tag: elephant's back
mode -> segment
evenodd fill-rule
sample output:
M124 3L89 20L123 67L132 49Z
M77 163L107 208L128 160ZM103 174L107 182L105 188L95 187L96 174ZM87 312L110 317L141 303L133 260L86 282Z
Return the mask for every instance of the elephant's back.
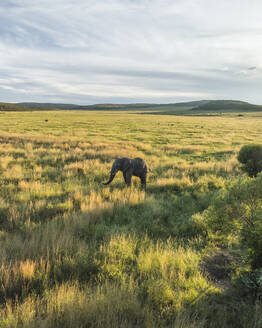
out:
M140 164L138 165L145 164L147 163L141 158L138 157L134 159L134 162Z

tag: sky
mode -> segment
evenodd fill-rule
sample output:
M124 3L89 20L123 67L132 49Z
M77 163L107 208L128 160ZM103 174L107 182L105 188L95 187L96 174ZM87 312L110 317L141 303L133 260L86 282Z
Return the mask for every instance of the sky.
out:
M27 101L84 104L107 103L168 103L206 99L232 99L246 101L257 104L262 104L262 0L82 0L0 0L0 102L22 102Z

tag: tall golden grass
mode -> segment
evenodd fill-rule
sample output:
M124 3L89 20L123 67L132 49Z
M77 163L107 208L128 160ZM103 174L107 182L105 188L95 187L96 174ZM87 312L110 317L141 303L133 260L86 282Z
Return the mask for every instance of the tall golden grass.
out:
M233 285L229 277L226 285L231 287L225 290L202 268L205 255L218 247L207 237L205 224L201 214L208 207L213 196L231 180L242 173L236 158L241 145L247 142L262 142L260 129L262 117L183 117L119 113L79 112L67 112L7 113L0 117L0 268L0 327L188 327L262 327L261 310L258 302L243 298L238 308L239 299L235 298ZM109 187L101 184L107 179L114 159L123 156L144 158L149 163L148 189L146 193L141 189L139 180L134 177L132 188L126 188L120 172Z

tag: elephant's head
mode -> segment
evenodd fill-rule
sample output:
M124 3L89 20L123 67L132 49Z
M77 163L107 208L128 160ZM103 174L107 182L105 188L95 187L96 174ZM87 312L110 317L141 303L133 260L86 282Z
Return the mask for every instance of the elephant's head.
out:
M109 180L105 183L102 184L106 185L110 184L113 180L115 176L118 171L126 172L128 170L132 167L132 160L124 157L125 158L117 158L114 162L112 166Z

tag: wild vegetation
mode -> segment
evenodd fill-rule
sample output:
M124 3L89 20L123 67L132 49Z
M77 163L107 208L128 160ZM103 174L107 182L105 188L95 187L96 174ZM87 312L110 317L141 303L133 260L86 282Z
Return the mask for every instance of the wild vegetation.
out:
M189 117L116 112L49 111L45 112L4 112L0 114L0 327L171 327L182 328L227 327L258 328L262 326L261 294L262 290L261 223L262 200L261 175L249 177L243 172L237 158L241 145L262 143L261 126L262 116ZM134 177L132 188L126 187L121 176L117 175L109 187L102 185L108 178L113 160L118 156L139 157L146 159L150 169L146 194L140 187L140 181Z

